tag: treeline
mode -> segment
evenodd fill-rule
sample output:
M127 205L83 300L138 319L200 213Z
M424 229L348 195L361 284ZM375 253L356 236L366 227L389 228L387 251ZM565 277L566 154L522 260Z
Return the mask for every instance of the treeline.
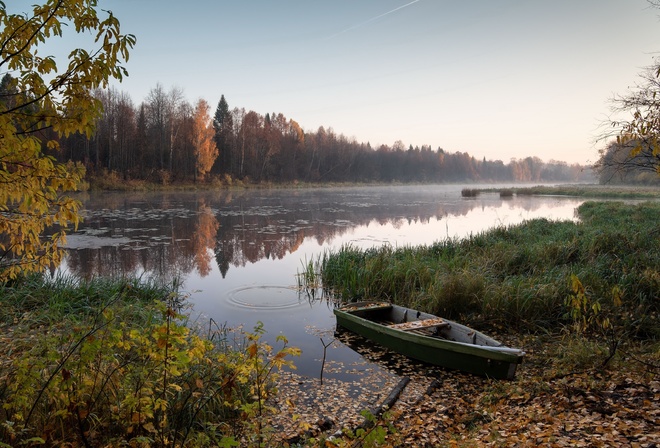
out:
M316 131L305 131L295 120L287 118L281 113L262 114L242 108L230 108L223 95L211 120L216 153L208 148L200 151L195 126L199 127L199 106L193 107L184 97L181 90L174 88L167 92L159 83L139 106L135 106L128 95L113 88L96 92L103 105L103 112L93 136L74 135L63 139L56 157L84 163L89 173L99 175L110 172L125 179L138 179L165 183L193 181L205 178L229 183L239 180L245 182L448 182L466 181L485 182L577 182L593 180L590 168L558 161L545 162L535 156L506 163L499 160L477 159L464 152L448 153L441 148L433 149L428 145L407 147L400 141L376 148L334 132L332 128L319 127Z

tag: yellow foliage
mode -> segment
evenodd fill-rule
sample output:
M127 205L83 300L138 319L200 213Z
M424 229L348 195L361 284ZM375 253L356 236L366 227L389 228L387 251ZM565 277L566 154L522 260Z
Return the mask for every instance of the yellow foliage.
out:
M81 164L61 163L43 152L44 148L56 151L59 147L57 137L81 132L91 137L94 122L101 112L101 103L90 94L94 88L106 88L111 79L121 80L127 73L121 62L128 60L128 53L136 41L134 36L121 34L118 20L109 12L104 12L107 17L99 17L97 0L60 0L32 6L32 12L10 12L4 3L0 2L0 73L6 74L0 83L0 213L0 281L15 277L23 272L41 271L60 262L66 229L71 225L76 226L80 220L80 202L62 194L77 190L83 181L84 169ZM36 47L47 40L64 38L62 23L68 24L77 33L94 36L90 51L75 47L70 53L63 69L52 56L41 57ZM61 229L47 239L43 238L44 232L56 224Z
M202 181L211 169L219 153L214 139L215 131L211 123L208 103L201 98L196 105L193 120L193 126L194 138L193 142L195 154L197 174Z

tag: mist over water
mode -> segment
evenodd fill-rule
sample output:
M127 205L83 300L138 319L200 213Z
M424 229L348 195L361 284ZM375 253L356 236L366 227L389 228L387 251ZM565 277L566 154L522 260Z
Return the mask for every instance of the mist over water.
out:
M301 375L315 376L319 374L324 341L332 341L335 325L331 304L322 298L298 291L296 274L303 269L303 265L329 250L335 250L346 244L366 248L388 244L396 247L428 244L447 238L461 238L499 226L508 226L539 217L557 220L575 220L575 210L585 199L558 197L521 197L501 198L496 192L463 199L460 185L418 186L189 192L125 193L90 193L82 197L85 209L83 222L76 231L68 235L68 253L60 269L79 277L135 275L170 282L175 278L183 280L183 289L189 296L196 322L203 326L212 321L251 330L259 322L263 322L267 340L272 343L278 334L286 335L291 344L303 350L302 358L294 360ZM355 365L360 364L361 356L342 344L332 344L327 360ZM343 377L341 371L327 374Z

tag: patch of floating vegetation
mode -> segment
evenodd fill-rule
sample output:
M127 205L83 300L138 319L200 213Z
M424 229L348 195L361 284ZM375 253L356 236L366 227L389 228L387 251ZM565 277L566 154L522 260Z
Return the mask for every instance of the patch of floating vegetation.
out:
M67 249L75 250L80 249L98 249L104 247L113 247L121 245L126 245L134 241L134 240L124 237L108 237L80 234L69 234L67 237L67 241L64 247Z

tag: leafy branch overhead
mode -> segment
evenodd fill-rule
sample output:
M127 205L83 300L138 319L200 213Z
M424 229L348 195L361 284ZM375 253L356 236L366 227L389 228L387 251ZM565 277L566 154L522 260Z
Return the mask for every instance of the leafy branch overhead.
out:
M640 75L641 81L627 93L613 98L611 109L615 117L607 122L607 130L600 139L615 137L602 151L595 168L599 171L601 183L617 182L628 183L644 183L653 184L657 182L657 178L660 168L660 60L655 60L652 66L645 69Z
M80 203L61 194L78 189L84 176L82 164L61 163L45 152L59 149L58 137L80 132L90 137L94 130L94 123L102 113L101 102L91 94L93 89L106 88L111 79L121 80L128 73L123 65L136 42L134 35L121 34L119 22L112 12L99 10L97 0L51 0L41 5L34 5L30 14L9 11L5 3L0 2L0 73L4 74L0 86L0 219L0 279L16 277L20 272L38 271L58 261L65 238L63 230L44 240L43 235L45 228L56 224L64 229L79 222ZM72 48L64 64L58 63L55 56L40 54L49 40L61 39L66 46L71 35L64 32L71 31L90 38L89 48Z

